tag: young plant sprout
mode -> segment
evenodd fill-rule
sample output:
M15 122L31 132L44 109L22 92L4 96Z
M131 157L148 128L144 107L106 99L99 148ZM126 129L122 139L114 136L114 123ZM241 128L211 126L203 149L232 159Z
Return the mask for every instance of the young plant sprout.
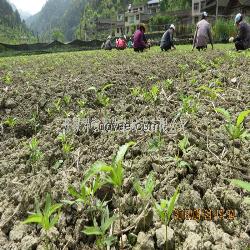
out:
M135 88L130 88L131 92L131 95L134 97L139 97L140 96L142 91L141 87L133 87Z
M110 99L106 94L106 90L114 85L112 84L106 84L106 85L99 89L98 89L95 87L91 87L87 90L92 90L94 91L96 95L96 99L97 103L98 104L104 107L107 107L110 103Z
M214 110L218 113L221 113L224 117L227 123L226 124L224 127L225 127L226 131L228 134L230 139L234 140L237 139L241 139L241 140L250 138L250 135L244 127L244 121L249 114L250 114L250 110L241 111L237 118L235 123L233 123L230 113L226 110L222 108L217 108Z
M37 201L36 199L36 213L31 214L27 219L21 223L26 224L35 223L41 226L45 231L46 235L46 240L45 238L46 244L46 249L50 249L49 246L49 241L48 234L49 230L57 224L61 216L60 210L63 204L59 203L52 204L51 198L50 194L47 193L46 198L45 207L43 211L42 212Z
M111 164L107 164L104 162L99 161L94 164L86 174L84 180L85 182L90 178L98 173L103 172L107 173L106 174L105 181L110 184L114 186L116 193L118 196L119 222L120 226L121 238L122 240L122 226L121 219L122 221L121 206L121 199L123 180L124 172L123 165L123 161L126 153L129 148L130 147L135 145L135 142L129 142L119 148L119 149ZM123 250L123 242L121 239L121 247Z
M71 96L66 95L66 96L63 97L63 100L66 106L67 105L68 106L70 104L71 100Z
M205 93L203 94L207 96L212 100L216 100L218 98L219 94L223 92L223 89L221 88L210 87L203 85L197 88L197 90L199 90Z
M80 99L76 101L78 102L77 103L78 105L81 109L85 107L86 103L87 102L81 99Z
M172 79L168 79L164 81L164 85L167 90L173 90L173 83L174 83Z
M99 226L95 218L93 222L95 224L92 226L85 226L83 233L87 235L95 235L97 238L96 242L95 242L98 249L106 249L107 245L108 246L110 247L115 241L117 239L113 236L108 235L108 232L107 232L115 220L117 219L116 216L114 216L110 217L109 210L107 206L103 214L102 212L101 224Z
M156 103L157 99L158 101L159 92L159 88L156 84L154 85L153 85L149 91L146 91L146 89L143 93L144 100L147 102Z
M14 117L10 117L8 118L4 121L4 125L5 125L12 128L16 126L17 122L17 119Z
M176 201L178 200L179 194L179 189L178 186L175 192L172 197L168 200L169 199L161 199L159 205L156 201L155 204L155 210L159 217L161 221L166 227L166 235L165 250L168 250L168 241L167 228L171 219L172 214L175 206Z
M248 192L250 192L250 183L248 182L243 181L236 179L232 179L231 182L232 185L239 187L247 191ZM245 201L245 202L250 205L250 196L249 196L243 200Z
M187 136L184 136L182 140L179 140L178 144L178 148L179 148L182 154L182 155L188 152L191 148L190 146L189 148L190 144L190 143Z
M56 111L60 113L61 109L62 102L61 98L57 98L59 99L55 100L53 104L55 109L56 109Z
M173 156L175 157L170 156L166 158L168 159L166 160L173 161L177 167L182 168L187 168L185 167L190 168L191 168L191 165L187 162L183 160L182 159L182 158L177 155Z
M11 84L13 82L13 78L11 72L8 72L3 78L3 82L7 85Z
M182 114L185 113L192 114L197 112L198 110L198 102L196 98L192 96L181 96L182 106L180 110L181 115Z
M36 138L32 138L31 142L29 143L30 155L30 159L32 163L36 163L37 162L43 157L43 153L40 151L39 146L38 148L39 143Z
M164 139L163 139L161 134L159 131L156 136L154 136L150 141L149 139L148 150L150 152L157 152L163 147L164 143Z
M68 156L73 150L74 149L71 143L70 142L70 137L69 139L68 134L67 136L64 130L63 132L58 135L57 139L61 142L62 150L63 154L66 156Z

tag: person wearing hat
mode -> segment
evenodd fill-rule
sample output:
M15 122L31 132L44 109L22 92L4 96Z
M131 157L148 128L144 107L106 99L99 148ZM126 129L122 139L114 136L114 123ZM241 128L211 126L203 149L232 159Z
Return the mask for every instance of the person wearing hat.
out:
M111 36L109 35L104 45L104 49L107 50L112 50Z
M213 43L211 31L211 27L207 20L208 15L207 12L203 12L202 15L201 21L198 22L196 26L196 29L193 42L193 49L196 47L199 51L202 50L206 49L207 47L208 42L210 42L213 50Z
M243 15L240 13L236 15L235 19L235 23L239 31L237 37L235 38L231 38L229 39L230 43L232 40L235 44L235 47L237 51L241 50L245 50L249 48L250 48L250 25L244 22L243 21Z
M171 24L169 28L163 35L161 39L160 46L161 50L164 51L164 50L166 51L172 49L170 48L176 49L176 47L174 45L173 37L175 29L175 28L174 24Z

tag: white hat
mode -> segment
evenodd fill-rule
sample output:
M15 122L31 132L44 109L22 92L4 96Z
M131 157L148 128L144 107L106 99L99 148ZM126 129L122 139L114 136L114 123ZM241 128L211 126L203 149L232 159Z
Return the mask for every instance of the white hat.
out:
M202 15L203 19L205 17L208 17L208 13L207 12L203 12Z
M175 25L173 24L171 24L170 27L171 28L174 30L175 30Z
M235 23L239 23L242 19L242 14L240 13L238 13L235 18Z

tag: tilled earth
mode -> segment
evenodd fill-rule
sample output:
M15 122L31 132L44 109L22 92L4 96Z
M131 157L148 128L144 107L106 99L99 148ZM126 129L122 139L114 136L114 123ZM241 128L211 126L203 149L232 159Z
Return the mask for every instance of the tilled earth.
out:
M64 53L24 57L0 58L0 115L1 119L0 144L0 250L19 249L44 249L44 233L39 226L21 224L35 208L35 197L39 200L41 207L44 207L46 193L50 193L55 203L72 199L67 190L70 185L79 187L85 173L95 161L100 160L110 163L121 145L133 140L137 144L128 151L124 161L124 182L122 190L122 225L124 232L124 249L163 249L164 239L164 229L152 206L148 205L147 210L143 212L142 202L133 188L133 180L138 177L143 182L153 170L156 181L152 199L159 201L164 198L170 198L179 185L180 193L176 208L187 213L183 218L178 219L174 213L168 229L169 235L169 249L210 250L236 249L245 250L250 247L250 206L244 201L250 194L243 190L230 184L230 179L250 180L249 168L250 162L250 142L246 140L232 142L224 129L225 120L221 114L216 113L214 109L219 107L228 110L234 122L239 113L250 108L250 52L238 53L228 50L210 50L201 53L186 51L184 47L179 50L167 53L160 53L157 47L140 54L129 50L108 52L104 51ZM62 209L62 215L57 225L49 232L52 249L95 249L95 238L86 236L82 231L86 225L93 225L85 206L70 206L65 204ZM131 129L120 131L106 127L107 131L99 130L84 124L92 119L96 125L101 122L110 122L111 119L137 125ZM106 83L114 84L104 92L110 99L110 105L103 107L97 103L94 92L89 87L102 88ZM136 95L132 88L140 87L149 90L154 85L158 85L159 91L156 102L147 101L140 94ZM105 186L97 195L100 199L108 195L111 200L109 203L110 213L117 213L117 197L111 186ZM161 144L153 152L149 150L152 140L157 141L159 135L153 126L142 129L142 124L150 122L164 124L161 134ZM29 145L32 139L36 137L43 157L36 162L31 163ZM72 150L69 154L63 154L58 135L64 131L69 134ZM190 144L189 150L182 154L178 148L178 143L184 136L188 137ZM188 110L183 108L182 96L188 96L193 98ZM172 160L177 155L190 165L182 167ZM201 218L192 218L189 211L203 211ZM119 226L117 221L113 226L113 234L119 233ZM245 129L250 130L250 121L249 116L244 123ZM199 89L200 86L210 87L210 92ZM215 212L223 212L222 217L216 217ZM83 100L85 104L83 108L78 100ZM117 242L113 249L119 249ZM11 127L10 118L14 121ZM208 216L211 209L212 217Z

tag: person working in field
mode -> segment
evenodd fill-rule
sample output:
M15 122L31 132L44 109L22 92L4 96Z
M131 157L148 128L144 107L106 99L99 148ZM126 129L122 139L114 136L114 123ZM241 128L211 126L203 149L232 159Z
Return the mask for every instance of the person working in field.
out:
M238 30L238 34L236 38L233 38L233 37L229 39L230 42L234 42L235 43L235 47L237 51L241 50L245 50L249 48L250 48L250 25L244 22L243 21L243 15L239 13L239 14L236 15L235 19L235 23L239 31Z
M104 45L104 49L107 50L112 50L111 36L108 36L108 37Z
M175 27L172 23L169 28L163 35L161 39L160 46L161 50L164 51L164 50L166 51L172 49L170 48L176 49L176 47L174 45L173 37L175 29Z
M193 49L196 47L199 51L202 50L207 49L207 45L209 41L210 42L213 50L213 43L211 31L211 27L207 20L208 15L207 12L203 12L202 15L202 19L197 24L193 42Z
M125 39L126 38L121 37L117 40L116 47L118 50L124 50L127 46Z
M145 33L145 27L142 25L138 25L136 30L133 36L133 43L134 51L139 52L143 52L146 47L145 38L144 31Z

